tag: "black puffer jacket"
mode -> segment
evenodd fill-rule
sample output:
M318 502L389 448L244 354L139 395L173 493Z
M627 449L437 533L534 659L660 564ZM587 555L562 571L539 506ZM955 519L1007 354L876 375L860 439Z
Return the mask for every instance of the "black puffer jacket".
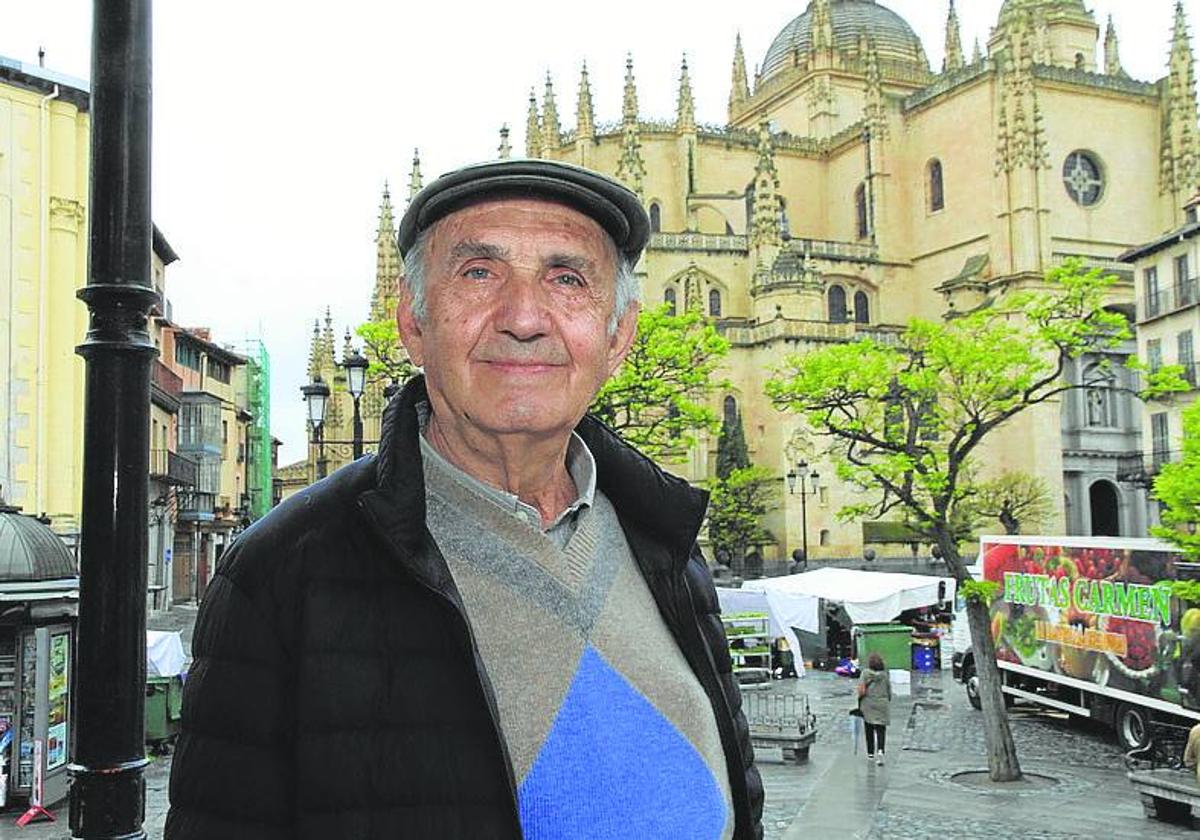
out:
M185 689L182 728L171 775L167 840L292 840L362 838L429 840L520 838L514 781L492 694L448 568L425 528L424 492L415 404L426 397L421 379L412 381L386 411L380 455L359 460L292 498L241 535L224 557L206 594L193 639L194 660ZM585 418L578 430L598 461L598 487L612 502L663 617L711 700L730 773L738 840L761 838L762 788L726 647L714 587L694 544L706 501L705 494L664 473L599 423Z

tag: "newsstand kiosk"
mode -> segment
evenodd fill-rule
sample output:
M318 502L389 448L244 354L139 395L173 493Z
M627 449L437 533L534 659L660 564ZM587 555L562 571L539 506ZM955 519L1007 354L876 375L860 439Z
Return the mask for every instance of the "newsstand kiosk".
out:
M74 675L73 662L79 585L76 561L56 534L35 518L21 515L17 509L0 505L0 719L12 732L11 742L0 754L0 773L7 775L7 806L14 798L28 801L31 810L22 819L33 818L39 806L49 806L65 798L68 790L67 768L71 721L70 714Z

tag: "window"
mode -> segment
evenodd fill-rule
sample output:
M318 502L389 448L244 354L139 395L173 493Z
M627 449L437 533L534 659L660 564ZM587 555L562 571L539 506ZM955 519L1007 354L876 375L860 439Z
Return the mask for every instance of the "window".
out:
M819 546L828 546L830 543L830 533L829 529L821 529L819 533Z
M723 404L723 421L726 426L729 427L735 424L738 416L738 408L736 398L730 395L725 397Z
M650 228L651 232L660 232L661 228L661 209L659 203L655 202L650 204L649 210Z
M1158 371L1162 366L1162 360L1161 339L1152 339L1147 342L1147 363L1149 368L1152 373Z
M1089 207L1095 205L1102 198L1104 182L1100 166L1094 155L1084 151L1075 151L1068 155L1064 163L1062 175L1064 186L1069 196L1080 206Z
M201 356L199 350L194 346L183 342L177 341L175 345L175 361L178 364L196 371L201 371Z
M863 183L856 188L854 196L858 238L866 238L870 232L866 190L866 185Z
M1190 329L1177 335L1177 363L1184 367L1183 378L1192 385L1196 386L1196 377L1194 355L1193 334Z
M929 212L938 212L944 208L944 197L943 170L940 160L934 159L928 163L928 184Z
M1196 280L1190 276L1188 255L1184 254L1174 258L1174 268L1176 292L1176 307L1187 306L1197 301L1197 287Z
M210 356L207 361L208 376L220 382L227 384L230 382L231 370L229 365L214 359Z
M832 285L828 292L828 318L831 323L845 323L848 319L846 293L844 289L838 285Z
M870 323L869 312L869 302L866 293L862 291L857 291L854 296L854 319L856 323L865 324Z
M1192 206L1185 209L1185 219L1187 223L1196 223L1198 220L1197 206Z
M668 306L668 314L673 315L677 315L676 300L676 293L674 288L669 287L664 290L664 301Z
M1144 316L1148 318L1157 316L1160 310L1160 300L1158 280L1156 267L1149 267L1144 270L1145 290L1146 297L1145 304L1145 311Z
M1154 467L1159 466L1169 460L1169 429L1168 414L1164 412L1151 414L1152 448L1152 456Z
M721 316L721 295L719 290L715 289L711 289L709 293L709 315L715 317Z

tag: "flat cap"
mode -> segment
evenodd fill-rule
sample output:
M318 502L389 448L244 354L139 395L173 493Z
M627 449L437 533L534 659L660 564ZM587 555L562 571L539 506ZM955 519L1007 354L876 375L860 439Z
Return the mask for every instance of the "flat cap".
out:
M407 254L420 233L451 213L482 201L505 198L540 198L564 204L592 218L611 236L619 251L632 262L637 261L649 237L649 219L636 194L614 179L584 168L560 162L536 159L506 159L466 166L443 175L423 188L411 201L400 223L398 239L401 255Z

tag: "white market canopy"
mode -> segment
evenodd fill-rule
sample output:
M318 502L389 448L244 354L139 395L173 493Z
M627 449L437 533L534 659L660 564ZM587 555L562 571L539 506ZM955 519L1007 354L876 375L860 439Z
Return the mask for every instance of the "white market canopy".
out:
M953 601L955 594L954 578L887 572L878 572L828 567L800 574L746 581L742 589L764 592L769 600L792 600L808 602L811 597L841 603L854 624L889 622L903 611L933 605L942 600ZM811 628L794 625L813 633L818 628L814 619ZM939 600L939 583L944 583L943 597Z

